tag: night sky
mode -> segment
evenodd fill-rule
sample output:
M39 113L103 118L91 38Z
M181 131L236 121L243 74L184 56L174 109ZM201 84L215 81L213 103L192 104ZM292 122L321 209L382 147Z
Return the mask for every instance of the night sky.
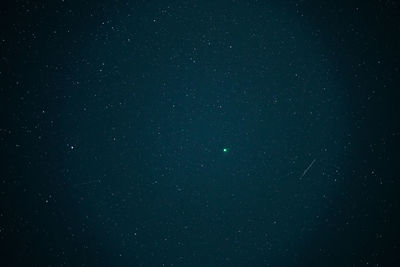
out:
M400 159L399 154L400 126L398 122L400 89L400 5L394 1L293 1L105 1L18 1L0 7L0 149L1 153L0 190L0 266L317 266L400 266Z

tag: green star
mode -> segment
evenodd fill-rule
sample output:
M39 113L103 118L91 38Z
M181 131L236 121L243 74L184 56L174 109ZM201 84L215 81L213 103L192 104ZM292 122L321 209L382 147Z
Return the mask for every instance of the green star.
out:
M229 148L223 148L223 152L225 153L229 152Z

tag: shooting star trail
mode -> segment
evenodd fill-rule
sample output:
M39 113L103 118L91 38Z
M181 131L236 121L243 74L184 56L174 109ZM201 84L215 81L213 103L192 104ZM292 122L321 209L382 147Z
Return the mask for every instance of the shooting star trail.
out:
M307 173L312 166L316 160L317 159L313 159L311 163L309 165L303 172L301 176L299 177L300 181Z
M95 179L97 180L91 180L86 182L78 183L73 185L74 187L78 187L86 185L97 184L101 183L101 180L99 179Z

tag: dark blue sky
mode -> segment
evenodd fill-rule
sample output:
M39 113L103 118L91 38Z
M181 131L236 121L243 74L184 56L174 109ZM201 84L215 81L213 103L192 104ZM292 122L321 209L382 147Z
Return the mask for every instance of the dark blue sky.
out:
M0 180L0 237L7 266L395 266L399 263L399 207L398 150L400 130L397 120L399 76L399 5L389 1L337 1L330 3L314 1L66 1L17 2L1 9L0 126L0 150L3 156Z

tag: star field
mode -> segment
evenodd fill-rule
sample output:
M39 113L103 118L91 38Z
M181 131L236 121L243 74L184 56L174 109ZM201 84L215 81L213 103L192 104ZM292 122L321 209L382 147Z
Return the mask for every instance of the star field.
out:
M0 238L5 266L399 266L399 203L398 154L400 131L397 120L399 76L399 4L389 1L229 1L17 1L1 9L0 57L0 149L2 156L0 183Z

